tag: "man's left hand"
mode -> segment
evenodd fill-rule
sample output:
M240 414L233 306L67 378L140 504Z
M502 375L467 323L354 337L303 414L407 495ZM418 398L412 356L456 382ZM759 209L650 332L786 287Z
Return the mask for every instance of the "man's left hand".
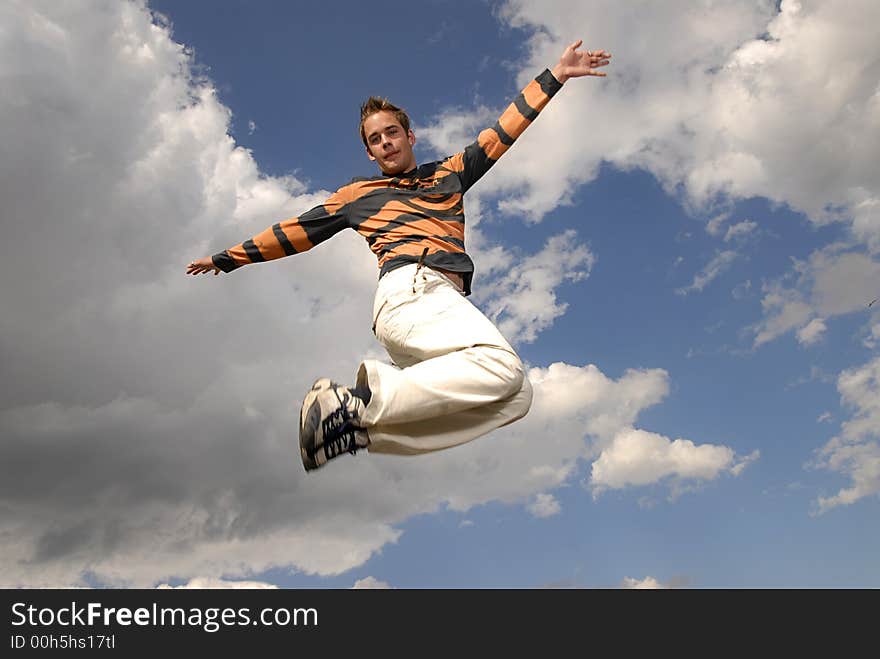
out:
M580 51L576 50L582 45L583 40L578 40L567 47L562 54L558 63L551 71L559 82L563 83L569 78L587 76L594 76L605 77L606 73L595 70L610 63L611 54L603 50L594 50Z

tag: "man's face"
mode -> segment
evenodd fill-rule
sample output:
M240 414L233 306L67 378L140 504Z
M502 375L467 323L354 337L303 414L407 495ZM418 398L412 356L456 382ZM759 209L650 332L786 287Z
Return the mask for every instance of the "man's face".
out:
M382 110L367 117L363 125L367 143L367 154L369 158L377 163L384 174L395 175L403 173L416 167L416 160L412 148L416 140L414 133L410 130L405 132L400 123L390 111Z

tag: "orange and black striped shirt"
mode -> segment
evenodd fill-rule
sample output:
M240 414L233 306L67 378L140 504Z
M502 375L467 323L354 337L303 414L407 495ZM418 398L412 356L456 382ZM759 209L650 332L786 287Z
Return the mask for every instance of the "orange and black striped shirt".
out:
M548 69L525 87L503 113L493 127L482 130L476 140L460 152L441 161L429 163L397 176L384 175L370 178L357 178L339 189L324 203L299 216L277 223L242 243L213 256L214 265L227 273L244 265L271 260L306 251L346 228L352 228L364 237L377 257L381 276L398 267L423 260L425 265L462 274L465 295L470 294L474 268L473 261L465 252L463 194L482 177L536 118L561 85Z

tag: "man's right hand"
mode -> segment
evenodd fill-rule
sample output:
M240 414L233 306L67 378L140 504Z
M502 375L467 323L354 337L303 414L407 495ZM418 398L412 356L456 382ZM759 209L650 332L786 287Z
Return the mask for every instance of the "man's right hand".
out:
M214 275L217 275L222 271L214 265L212 257L208 256L203 258L192 261L187 267L186 274L197 275L213 271Z

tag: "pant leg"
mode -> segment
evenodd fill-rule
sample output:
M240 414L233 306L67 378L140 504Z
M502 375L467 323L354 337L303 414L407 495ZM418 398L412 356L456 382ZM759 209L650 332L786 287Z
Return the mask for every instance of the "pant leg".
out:
M527 414L532 400L532 388L528 379L524 377L520 390L509 398L492 403L446 415L409 423L370 426L367 431L370 438L369 452L402 455L413 455L446 449L474 440L496 429L514 422Z
M403 454L419 453L447 448L469 441L524 416L531 403L531 390L519 357L493 324L453 286L448 278L428 268L417 270L414 265L393 271L381 279L376 301L376 334L397 367L368 359L361 365L357 383L369 385L373 395L362 419L370 437L370 451Z

